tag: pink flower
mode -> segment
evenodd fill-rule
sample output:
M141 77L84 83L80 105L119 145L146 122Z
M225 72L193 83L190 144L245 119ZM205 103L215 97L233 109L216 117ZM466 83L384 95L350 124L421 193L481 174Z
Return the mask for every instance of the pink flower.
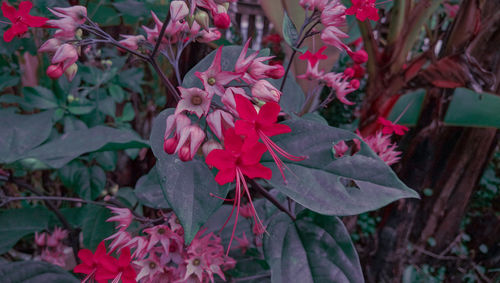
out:
M211 65L206 71L202 72L196 72L195 74L203 83L205 89L211 97L214 94L223 95L225 90L224 86L240 76L228 71L222 71L221 66L222 46L216 52L214 60Z
M316 9L317 10L322 11L328 3L329 0L300 0L299 4L305 9L310 10L312 11ZM335 3L336 0L334 0Z
M345 26L346 22L345 13L346 8L341 2L337 0L333 0L325 6L325 8L321 10L321 23L326 26L333 26L338 27Z
M221 101L228 110L232 113L237 116L238 115L236 109L236 103L234 97L235 93L243 96L248 99L251 99L247 95L244 89L235 87L228 87L225 92L221 99Z
M165 253L168 253L170 244L171 238L178 237L180 237L175 233L167 226L165 225L158 225L153 227L145 229L143 231L150 236L149 243L147 249L147 250L151 250L157 243L160 243Z
M362 64L368 61L368 55L366 51L362 49L359 50L355 52L348 50L347 51L348 55L351 57L356 64Z
M123 248L127 247L131 249L135 249L134 253L131 255L135 258L140 259L144 258L149 251L147 248L148 248L149 244L149 242L147 238L143 236L136 236L131 239L125 244L121 247Z
M179 102L176 108L175 115L177 115L185 111L196 114L200 118L208 113L210 107L211 101L213 95L209 95L207 92L202 90L198 88L189 88L187 89L182 87L178 87L182 98Z
M120 40L119 43L124 46L134 51L138 49L138 46L140 42L145 40L145 37L142 35L120 35L125 39Z
M385 135L379 130L375 135L364 138L363 139L368 146L389 166L396 163L400 160L400 155L402 153L396 150L397 146L396 143L392 144L390 139L392 135Z
M207 157L210 152L215 149L223 149L223 146L218 142L216 140L210 139L202 145L202 150L205 157Z
M319 64L317 64L313 66L310 61L309 61L307 65L306 73L297 76L297 78L302 79L312 80L316 80L322 78L324 74L324 71L322 70L320 71L318 70Z
M107 240L113 240L109 247L111 252L117 249L121 249L124 246L131 241L132 238L128 232L124 230L119 230L119 231L112 235L104 239Z
M35 232L35 243L40 247L44 247L46 245L47 233L43 232L40 234L37 233L39 232Z
M327 26L321 33L321 40L325 43L329 45L333 46L341 50L344 49L348 50L350 48L342 42L342 38L348 38L349 36L338 28L334 26Z
M229 28L230 24L231 24L231 20L228 14L226 13L216 13L213 18L215 26L220 29L225 29Z
M253 85L251 89L252 95L253 97L263 101L266 102L274 102L279 103L282 93L275 87L269 82L265 80L259 80Z
M60 46L55 53L52 59L52 64L62 64L62 69L64 72L67 68L78 60L78 53L75 47L71 44L65 43Z
M348 77L341 73L326 73L322 78L323 81L325 81L326 85L334 90L337 98L343 103L347 105L354 105L354 103L346 99L346 96L350 93L356 90L359 86L359 82L356 80L352 80L351 82L347 81Z
M245 232L243 232L243 234L241 238L235 237L236 241L238 242L238 246L237 248L241 249L242 254L245 254L247 250L250 246L250 242L247 238Z
M382 133L385 135L389 135L393 133L397 135L404 135L407 130L408 132L409 128L407 127L402 125L398 125L388 120L383 117L378 117L377 122L383 125Z
M204 29L200 31L197 37L196 36L196 41L197 41L201 43L206 43L214 41L220 39L221 35L220 31L215 28L209 28L208 31Z
M133 262L138 265L140 268L140 272L137 274L136 281L141 281L139 280L145 279L149 282L154 282L153 279L158 275L163 272L163 268L158 258L155 253L151 253L147 259L145 259L138 261Z
M60 64L56 64L58 65L51 65L47 68L46 73L51 79L57 79L62 76L64 72Z
M250 204L251 203L246 203L248 204L245 204L240 207L240 211L241 215L245 218L249 218L253 217L255 212L252 208Z
M173 1L170 3L170 7L171 21L178 21L185 18L189 13L189 9L186 4L185 1Z
M58 13L57 16L62 17L67 17L71 19L79 25L83 24L86 20L87 15L87 11L86 7L78 5L73 6L64 8L58 7L53 8L52 10Z
M321 60L327 59L329 57L326 55L322 54L327 47L328 46L322 46L316 53L312 53L308 50L303 54L300 56L299 57L300 60L307 60L313 67Z
M265 57L258 57L254 59L246 71L246 74L241 78L250 84L254 83L258 80L267 78L278 79L283 77L285 71L282 65L280 64L271 65L265 64L263 62L274 58L274 56L269 56Z
M63 42L59 39L55 38L51 38L42 44L38 50L40 52L56 52L58 48L62 45Z
M245 73L252 63L254 59L258 56L259 52L253 52L250 56L246 57L251 39L250 37L245 44L235 64L235 72L242 75Z
M109 206L106 207L111 210L116 215L106 220L106 222L117 222L120 224L116 227L118 228L122 231L128 228L132 221L133 217L132 213L131 212L128 208L121 208Z
M234 120L233 116L229 113L225 111L218 109L209 114L206 119L207 123L214 134L222 141L224 138L224 133L226 129L234 127Z
M182 161L188 161L193 159L205 138L205 133L198 125L194 124L183 129L180 134L178 144L175 150L176 153L178 153L179 159Z
M344 139L333 146L334 152L334 154L335 158L339 158L343 157L346 152L347 152L349 148L345 142Z
M365 21L367 18L374 21L378 21L379 19L378 10L375 6L375 0L351 0L352 2L352 6L347 9L345 13L348 15L356 15L356 18L360 21Z
M179 114L177 115L171 115L167 117L166 124L166 128L164 136L164 151L168 154L174 154L176 150L180 136L181 132L187 127L191 124L191 120L187 116L183 114ZM174 135L171 139L169 137L173 131Z

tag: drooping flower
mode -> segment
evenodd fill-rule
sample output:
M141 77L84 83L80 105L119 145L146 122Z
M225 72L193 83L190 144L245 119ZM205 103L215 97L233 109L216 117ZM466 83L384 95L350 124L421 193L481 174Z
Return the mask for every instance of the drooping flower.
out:
M195 74L203 83L206 92L211 96L215 94L219 95L223 95L225 90L224 86L240 76L228 71L222 71L221 65L222 47L220 47L216 52L214 60L210 66L206 71L202 72L196 72Z
M297 78L311 80L316 80L322 78L324 74L324 72L322 69L321 71L317 68L319 68L319 64L317 64L313 66L310 61L309 63L308 61L307 66L306 73L302 74L297 76Z
M333 0L321 10L321 14L320 18L321 22L324 26L330 26L341 27L346 25L345 13L346 7L338 0Z
M284 164L282 160L277 156L276 152L288 159L294 161L301 161L305 159L305 156L295 156L288 153L273 142L269 137L277 135L291 132L290 127L286 125L277 123L277 118L281 109L278 103L272 102L268 102L264 104L258 113L250 101L242 96L238 95L235 95L236 105L240 120L236 121L235 126L235 132L246 137L243 148L248 148L257 143L260 138L271 155L278 167L285 182L287 182L283 172Z
M116 215L106 220L106 222L117 222L120 224L117 226L120 230L124 230L128 228L132 221L133 217L132 213L131 213L130 209L126 208L121 208L109 206L106 207L111 210Z
M385 135L389 135L393 133L397 135L404 135L407 130L408 132L409 128L407 127L402 125L398 125L388 120L383 117L378 117L377 122L381 124L383 126L382 133Z
M87 13L87 8L84 6L78 5L74 6L62 8L63 7L57 7L50 9L53 11L58 12L57 16L62 17L67 17L73 20L77 25L81 25L82 24L86 21Z
M229 113L225 111L218 109L211 113L207 116L206 120L210 128L215 135L222 141L224 138L224 132L226 129L234 127L234 120L233 116Z
M134 51L138 49L139 45L140 42L145 40L145 37L142 35L119 35L125 39L120 40L119 43L124 46Z
M178 104L176 108L175 115L176 115L185 111L196 114L200 118L208 113L210 107L211 99L213 95L209 95L207 92L195 87L189 88L178 87L181 94L181 99Z
M331 72L324 75L322 79L328 87L332 88L335 92L337 99L343 103L347 105L354 105L354 103L348 100L347 100L346 96L350 93L354 91L359 88L359 81L355 80L348 81L349 78L342 73L335 73Z
M179 141L182 131L186 128L191 124L191 120L187 116L183 114L176 115L170 115L166 120L166 128L164 136L164 151L168 154L174 154L178 145ZM171 138L168 137L174 132L174 136Z
M270 179L272 175L272 171L259 162L266 149L265 145L256 141L248 146L244 147L244 139L233 130L235 129L231 128L225 131L224 145L225 149L214 149L206 158L206 163L210 166L216 167L219 171L215 178L216 182L222 185L232 182L236 179L236 194L233 205L233 209L224 226L226 225L236 208L236 216L231 239L229 243L228 250L229 251L234 236L236 225L239 215L241 200L242 196L246 194L253 211L255 211L246 182L245 177L246 176L252 179L257 178ZM255 212L254 215L254 220L260 224L261 222Z
M2 4L1 9L5 17L9 19L12 23L11 27L5 31L3 37L5 42L10 42L15 36L22 35L28 31L28 27L42 27L48 20L47 18L35 16L30 15L29 13L33 6L33 4L29 1L22 1L19 5L18 10L17 10L5 1Z
M351 0L352 4L352 6L348 8L345 12L347 15L356 15L356 18L360 21L365 21L367 18L374 21L378 21L379 19L378 10L375 6L375 1L377 0Z
M253 97L263 101L266 102L274 102L279 103L282 93L268 81L264 80L258 80L251 88L251 92Z
M189 13L189 9L187 6L185 1L172 1L170 4L170 10L171 20L174 21L178 21L185 18Z
M300 56L299 57L300 60L307 60L313 67L321 60L327 59L329 57L326 55L322 54L327 47L328 46L322 46L317 52L313 53L311 53L308 49L305 53Z
M333 46L341 50L343 49L348 50L349 50L349 48L346 44L342 42L342 38L348 38L349 36L338 28L334 26L327 26L321 33L321 40L325 43L329 45Z
M206 135L204 131L196 124L188 126L181 131L177 147L176 146L175 152L178 153L179 159L182 161L188 161L193 159L204 140Z

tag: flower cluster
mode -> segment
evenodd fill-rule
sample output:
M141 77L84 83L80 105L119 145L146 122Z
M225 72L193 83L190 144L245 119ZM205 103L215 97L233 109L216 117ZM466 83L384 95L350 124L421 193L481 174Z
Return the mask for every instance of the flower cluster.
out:
M45 25L48 19L43 17L33 16L29 14L33 6L33 4L29 1L22 1L19 5L17 10L7 2L3 2L1 8L3 14L6 18L10 20L12 24L9 29L4 32L3 37L5 42L9 42L13 40L15 36L20 36L24 34L28 31L28 27L41 27Z
M68 235L68 232L58 227L56 227L52 233L43 232L39 234L37 231L35 234L35 244L41 251L40 255L40 259L47 262L63 267L67 266L67 259L71 254L71 248L65 245L64 242Z
M46 41L39 49L40 52L47 52L53 54L51 61L52 65L48 67L46 72L49 77L55 80L65 74L67 78L71 81L77 73L78 67L76 61L78 60L79 48L76 43L77 35L77 28L85 22L87 17L87 9L83 6L73 6L66 8L58 8L48 9L59 19L53 19L46 22L51 27L57 29L52 38Z
M230 257L226 256L220 238L211 233L204 235L204 230L199 231L189 246L185 246L183 237L184 231L175 215L171 214L164 217L165 223L144 229L140 235L134 235L127 230L133 219L131 211L125 208L109 207L116 215L106 221L117 222L117 232L105 240L112 240L109 247L110 253L115 251L121 254L118 264L110 265L113 260L107 254L103 243L92 257L90 251L86 250L82 251L82 256L79 255L83 263L76 267L74 272L87 274L88 278L92 277L96 280L121 278L123 282L139 282L144 283L151 282L214 282L214 273L225 280L224 270L233 268L236 262Z

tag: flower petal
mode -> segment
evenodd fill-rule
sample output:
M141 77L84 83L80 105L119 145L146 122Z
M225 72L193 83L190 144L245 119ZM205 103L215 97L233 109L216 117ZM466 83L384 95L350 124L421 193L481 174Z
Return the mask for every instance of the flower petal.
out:
M262 126L260 128L265 135L269 137L282 134L289 133L291 132L291 128L289 126L282 124L275 123L277 124Z
M272 176L272 170L268 168L259 163L256 163L258 164L246 166L244 165L240 167L240 168L243 173L243 174L252 179L257 178L261 178L269 180Z
M278 115L281 109L280 105L278 103L272 102L267 102L267 103L263 105L258 114L257 121L260 124L269 124L276 123Z
M228 169L220 170L217 175L216 174L215 180L219 185L223 185L231 182L234 181L234 180L236 176L236 171L233 167L233 169Z
M12 22L15 22L16 18L16 12L17 12L15 8L7 3L5 0L2 4L1 8L3 15L7 18Z
M207 156L205 160L205 161L208 165L213 166L220 170L228 169L236 167L235 166L235 160L233 156L228 152L226 150L218 149L213 149Z
M257 113L251 102L240 94L235 94L234 96L236 104L236 109L241 119L251 121L255 121L257 117Z
M259 162L263 154L267 151L267 147L263 144L259 142L255 144L250 148L250 149L242 154L241 159L244 165L251 165L255 164Z

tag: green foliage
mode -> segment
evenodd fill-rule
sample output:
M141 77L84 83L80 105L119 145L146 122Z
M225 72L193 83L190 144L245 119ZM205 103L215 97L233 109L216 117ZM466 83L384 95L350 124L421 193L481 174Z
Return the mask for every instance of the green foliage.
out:
M137 181L134 192L139 201L144 205L154 208L158 209L163 208L169 208L168 204L164 197L162 189L160 184L160 180L157 167L153 167L148 174L143 176Z
M489 127L500 128L500 97L497 95L485 93L479 93L463 88L459 88L455 90L452 101L445 116L444 121L446 124L451 125L475 127Z
M17 282L30 283L48 282L55 283L76 283L81 282L68 272L57 266L45 262L35 261L20 261L22 262L0 263L0 278L2 278L2 282L11 283Z
M284 122L293 129L292 133L277 136L274 140L281 147L292 154L308 156L306 160L295 163L284 160L290 170L285 170L287 185L283 181L281 175L269 155L264 155L263 160L265 165L273 170L273 176L269 183L305 207L322 214L333 215L352 215L376 209L398 199L405 198L418 198L418 194L402 183L395 174L367 145L362 142L360 151L351 156L347 155L341 158L335 158L331 152L333 145L343 140L348 142L359 138L351 132L329 126L313 121L302 119L296 119Z

